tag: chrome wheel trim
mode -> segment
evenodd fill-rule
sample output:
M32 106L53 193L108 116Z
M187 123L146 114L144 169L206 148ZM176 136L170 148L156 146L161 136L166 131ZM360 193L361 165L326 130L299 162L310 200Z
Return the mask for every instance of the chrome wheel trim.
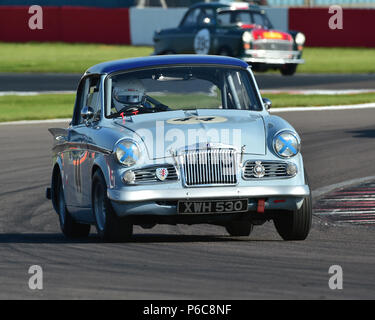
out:
M103 231L105 227L106 216L106 212L104 195L104 191L102 187L98 185L96 185L94 195L94 210L96 221L97 226L100 231Z

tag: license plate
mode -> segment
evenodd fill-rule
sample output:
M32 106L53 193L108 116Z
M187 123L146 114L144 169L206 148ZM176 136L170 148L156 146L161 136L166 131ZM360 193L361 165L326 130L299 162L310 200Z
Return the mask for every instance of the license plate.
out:
M227 213L248 212L248 199L239 199L237 200L215 200L193 201L178 201L178 213L183 214L198 214L221 213Z

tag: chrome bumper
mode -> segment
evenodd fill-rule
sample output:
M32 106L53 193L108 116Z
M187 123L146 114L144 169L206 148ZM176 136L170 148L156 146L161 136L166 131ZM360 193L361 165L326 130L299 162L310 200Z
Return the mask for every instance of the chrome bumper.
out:
M254 63L277 64L302 64L305 62L304 59L298 58L301 52L297 51L293 51L271 50L246 50L244 55L241 59L249 63Z
M302 185L298 186L262 186L240 187L223 187L172 189L165 189L161 190L153 189L131 190L131 188L126 188L126 190L107 189L107 194L109 199L116 202L140 202L162 200L179 200L202 199L214 199L237 198L242 198L246 197L251 198L274 197L288 197L303 198L311 194L308 185Z

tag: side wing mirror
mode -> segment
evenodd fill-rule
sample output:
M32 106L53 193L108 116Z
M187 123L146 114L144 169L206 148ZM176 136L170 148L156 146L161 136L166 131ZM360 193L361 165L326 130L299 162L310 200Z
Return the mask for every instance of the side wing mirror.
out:
M263 104L266 108L268 110L272 107L272 103L270 99L264 98L263 99L262 98Z

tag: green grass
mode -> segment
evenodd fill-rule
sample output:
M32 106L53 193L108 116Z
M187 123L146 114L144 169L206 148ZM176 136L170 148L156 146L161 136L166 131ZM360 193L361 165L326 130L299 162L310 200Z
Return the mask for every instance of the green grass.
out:
M12 95L6 96L0 96L0 122L8 121L29 120L51 119L58 118L71 118L74 104L75 96L72 94L44 94L33 96L16 96ZM312 106L365 103L370 102L375 102L375 93L367 93L365 94L326 95L302 95L280 94L267 94L266 96L272 100L274 108L300 106Z
M375 48L304 48L303 57L305 60L305 64L299 66L297 72L302 73L375 73Z
M141 47L112 45L90 44L43 43L0 43L0 72L40 72L73 73L82 73L91 66L105 61L150 55L153 51L151 47Z
M8 121L29 120L54 119L55 118L71 118L72 116L75 99L75 95L71 94L41 94L43 95L29 96L17 96L13 95L5 96L0 96L0 122Z
M153 52L153 48L149 46L136 47L132 46L88 44L46 43L0 43L0 72L46 72L69 73L82 73L91 66L100 62L111 60L142 56L148 56ZM303 57L306 61L305 65L300 65L297 72L302 73L375 73L375 48L305 48Z
M352 94L328 95L310 95L290 94L283 93L279 94L263 94L263 97L269 98L272 102L272 108L288 107L307 106L320 106L341 105L345 105L366 103L375 102L375 93Z

